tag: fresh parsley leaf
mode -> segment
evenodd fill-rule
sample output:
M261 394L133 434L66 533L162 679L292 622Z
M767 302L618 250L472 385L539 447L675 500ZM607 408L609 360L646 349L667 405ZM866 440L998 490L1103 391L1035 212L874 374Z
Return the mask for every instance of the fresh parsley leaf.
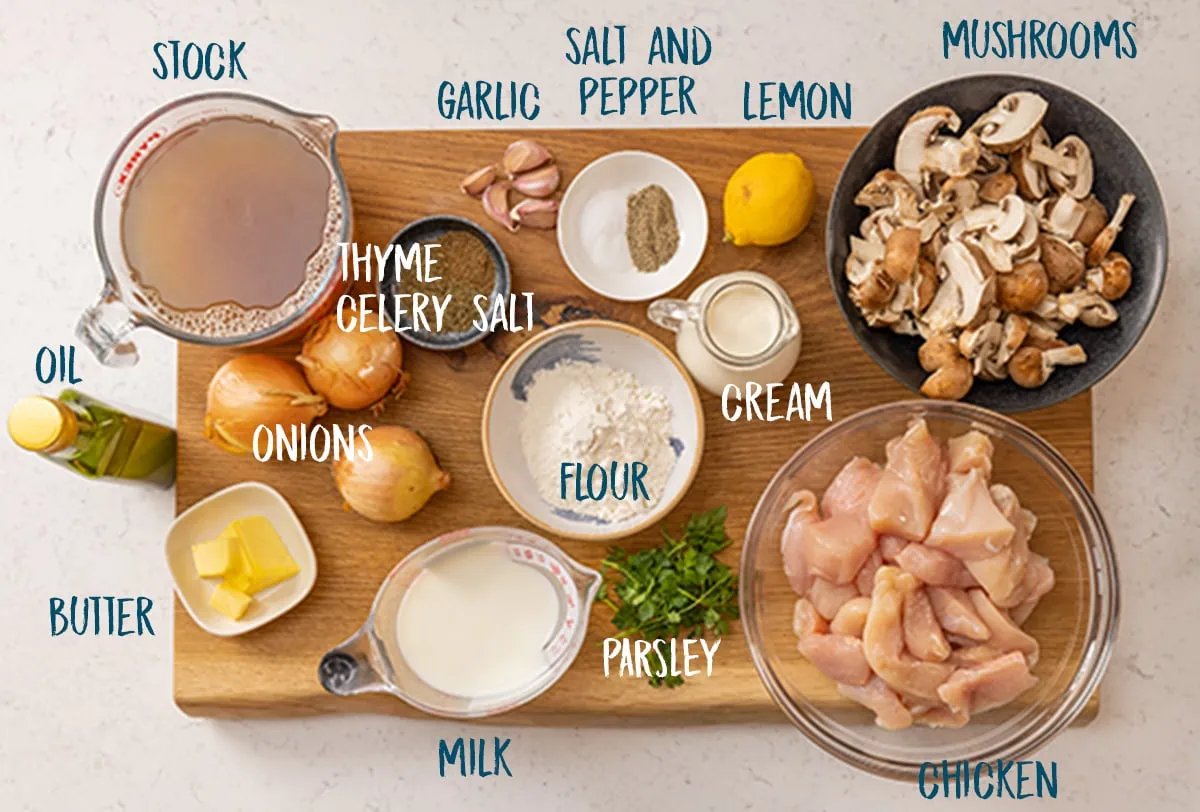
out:
M734 570L714 557L732 543L725 530L726 508L722 506L704 513L692 514L685 524L681 538L672 538L664 525L662 545L631 553L614 546L600 566L606 581L596 599L614 610L612 621L620 637L639 636L648 640L688 637L697 639L709 633L719 636L727 633L730 620L738 618L737 579ZM651 677L649 681L652 686L674 687L683 683L683 676Z

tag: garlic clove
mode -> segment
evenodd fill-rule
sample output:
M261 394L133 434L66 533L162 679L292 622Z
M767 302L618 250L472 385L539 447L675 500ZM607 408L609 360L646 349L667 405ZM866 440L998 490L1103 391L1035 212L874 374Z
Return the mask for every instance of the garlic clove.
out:
M510 213L508 204L510 187L509 182L499 181L489 185L482 193L482 201L483 207L488 216L502 225L511 232L515 232L518 227Z
M523 139L510 144L504 154L502 162L504 171L511 177L537 168L542 166L551 160L552 156L544 147L537 142L529 139Z
M561 181L561 173L557 166L553 163L514 177L512 187L517 191L532 198L547 198L557 190Z
M466 176L460 183L460 190L465 194L472 196L480 196L488 186L492 184L497 174L497 169L495 165L489 165Z
M556 226L558 211L558 201L529 198L520 202L512 208L510 214L511 218L521 225L541 229L551 229Z

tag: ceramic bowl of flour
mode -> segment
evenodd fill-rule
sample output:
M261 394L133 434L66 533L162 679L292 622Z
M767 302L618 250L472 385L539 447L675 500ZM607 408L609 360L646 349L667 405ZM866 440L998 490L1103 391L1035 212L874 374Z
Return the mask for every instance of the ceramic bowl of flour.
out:
M584 540L606 541L628 536L660 522L687 492L698 470L704 443L704 426L698 392L682 365L666 347L642 331L617 322L588 320L559 325L525 342L500 368L487 394L482 417L483 454L490 473L501 494L525 520L555 536Z

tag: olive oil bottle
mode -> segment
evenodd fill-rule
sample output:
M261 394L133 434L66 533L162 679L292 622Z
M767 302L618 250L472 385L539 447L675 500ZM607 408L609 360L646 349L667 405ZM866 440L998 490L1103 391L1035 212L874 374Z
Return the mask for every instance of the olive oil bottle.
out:
M110 478L142 482L166 488L173 483L175 474L176 438L174 430L127 414L73 389L66 389L56 398L33 396L22 399L10 410L7 422L9 434L17 445L67 467L88 478Z

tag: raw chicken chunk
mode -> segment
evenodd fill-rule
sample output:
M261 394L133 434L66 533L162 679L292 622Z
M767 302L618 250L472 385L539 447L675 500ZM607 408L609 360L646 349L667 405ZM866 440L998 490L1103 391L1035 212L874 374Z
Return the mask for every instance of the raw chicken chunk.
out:
M883 566L883 559L878 549L875 549L870 555L864 563L855 579L855 584L858 594L869 597L873 589L875 574L879 567Z
M887 444L887 464L869 504L868 510L871 526L877 533L897 535L913 541L920 541L927 535L943 498L947 468L946 455L939 441L930 433L924 420L915 420L904 434Z
M927 585L966 588L977 586L977 582L962 561L950 554L939 549L918 543L909 543L896 558L896 563L904 570L911 573Z
M843 604L831 622L829 628L831 633L861 638L871 603L870 597L857 597Z
M1029 540L1036 526L1036 516L1029 511L1022 509L1014 492L1005 485L993 485L989 491L993 502L1015 530L1011 543L995 555L978 561L968 561L965 566L998 606L1009 607L1021 602L1025 596L1019 592L1025 580L1030 557Z
M904 639L907 649L917 657L923 660L940 662L946 660L950 653L950 646L947 642L929 599L924 588L918 586L907 593L904 598L903 609L904 614L903 621Z
M878 677L872 677L864 686L856 686L840 683L838 689L842 696L861 704L876 714L875 723L886 730L899 730L911 726L913 719L912 715L902 702L897 693Z
M798 650L824 675L835 681L852 685L864 685L872 676L871 669L865 658L862 641L855 637L828 633L828 625L808 600L801 598L796 601L793 618L793 627L798 639Z
M954 667L946 664L919 660L906 652L903 625L903 605L908 593L920 587L916 577L897 568L884 566L877 571L871 606L863 632L863 644L867 661L876 674L897 692L920 699L938 702L937 689L952 673Z
M821 510L824 516L849 515L867 518L867 507L883 473L882 468L877 464L863 457L856 457L844 466L827 488L822 496L820 503Z
M801 490L794 497L796 505L791 511L781 538L781 551L784 572L794 592L801 596L806 594L811 583L811 576L804 552L803 530L808 525L821 520L816 496L811 491Z
M945 705L937 705L923 710L919 713L914 714L914 722L932 728L951 728L956 729L965 726L970 720L969 714L952 709Z
M959 667L975 667L986 663L1005 655L1007 653L985 643L979 645L965 645L953 649L948 661Z
M811 573L825 578L836 584L849 584L854 581L859 571L875 547L875 536L870 527L857 516L841 514L804 526L802 534L804 547L803 554Z
M941 627L951 634L958 635L972 641L986 641L991 637L991 631L976 611L966 592L961 589L938 587L930 587L927 591L934 612Z
M854 584L836 585L819 576L813 578L807 597L820 615L827 620L834 618L844 604L860 595Z
M992 633L988 640L989 645L1003 652L1017 651L1026 656L1031 666L1037 663L1039 648L1038 641L1020 629L1005 612L994 604L981 589L971 589L967 594L977 613Z
M1033 554L1031 557L1020 592L1024 599L1010 610L1010 615L1016 624L1023 625L1034 610L1041 598L1055 586L1055 574L1048 561L1044 556Z
M976 561L996 555L1012 542L1016 530L993 501L985 478L979 469L973 469L965 474L954 474L949 477L949 490L925 541L927 545L943 550L965 561Z
M893 535L881 535L878 541L881 554L885 563L893 564L896 563L898 555L910 542L902 537Z
M973 430L948 440L949 472L963 474L975 469L980 470L985 480L990 480L992 473L993 444L989 438L981 432Z
M1036 684L1037 680L1030 673L1025 659L1019 652L1012 652L977 667L958 669L939 690L939 696L952 710L972 714L981 712L1004 705Z

